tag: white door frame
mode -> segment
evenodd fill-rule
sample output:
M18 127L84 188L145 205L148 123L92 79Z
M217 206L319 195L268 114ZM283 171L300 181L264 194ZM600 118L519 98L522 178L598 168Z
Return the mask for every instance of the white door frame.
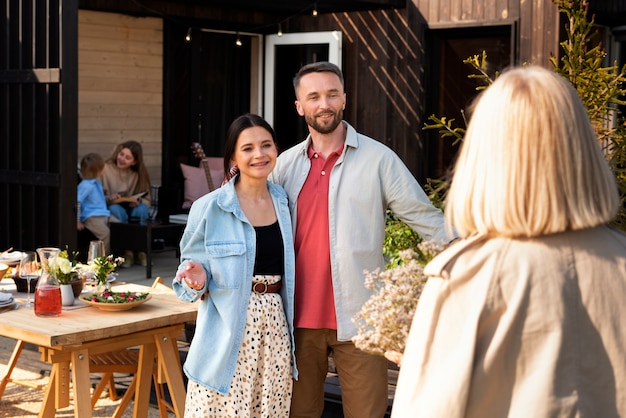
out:
M274 88L275 50L276 46L283 45L328 44L329 50L329 62L336 64L341 68L342 41L342 33L339 31L328 31L324 32L310 32L282 34L281 36L275 35L267 35L265 45L265 68L264 75L265 79L264 90L264 106L261 113L268 123L273 127L274 121Z

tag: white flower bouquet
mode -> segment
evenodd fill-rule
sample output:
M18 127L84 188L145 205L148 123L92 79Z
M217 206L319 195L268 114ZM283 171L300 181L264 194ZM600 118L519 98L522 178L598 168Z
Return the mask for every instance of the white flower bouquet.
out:
M425 265L443 250L442 246L433 242L422 242L417 246L418 252L411 249L400 252L399 256L401 260L398 266L381 272L378 268L373 272L366 272L365 284L366 288L373 291L373 295L362 307L359 313L353 318L353 322L357 325L358 333L352 340L357 348L370 353L383 355L387 351L403 352L417 304L419 298L427 279L423 271Z

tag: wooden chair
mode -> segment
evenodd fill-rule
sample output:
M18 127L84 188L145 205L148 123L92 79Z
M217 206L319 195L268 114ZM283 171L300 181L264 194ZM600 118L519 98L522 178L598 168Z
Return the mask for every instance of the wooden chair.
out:
M23 386L42 390L47 385L43 384L34 384L30 382L11 378L11 375L15 367L23 349L25 344L23 340L17 340L14 348L9 360L7 372L0 382L0 399L1 399L8 383L10 382L16 384Z
M117 395L114 378L114 373L135 374L121 401L114 413L113 418L121 417L133 397L136 385L137 376L136 376L139 352L137 349L130 348L121 350L107 352L96 354L90 354L90 372L95 373L102 373L101 380L94 390L92 397L92 409L94 408L103 390L108 386L110 399L114 401L117 399ZM153 372L153 379L159 412L161 418L168 418L168 410L175 412L173 406L165 400L163 384L164 386L165 380L159 366L156 363ZM162 291L173 291L163 283L163 279L159 276L153 281L152 288ZM171 343L176 344L176 340Z
M132 348L95 354L90 354L90 372L103 374L92 395L92 409L94 408L103 390L108 386L110 400L117 401L117 395L114 378L114 373L135 374L131 382L115 412L113 417L121 417L133 397L136 384L139 351ZM23 340L17 340L15 347L9 360L7 372L0 382L0 399L1 399L7 384L11 382L19 385L39 389L46 389L44 384L37 384L10 378L25 344ZM160 418L168 418L168 410L174 412L173 406L166 401L163 387L165 380L159 366L154 365L153 378ZM160 291L172 291L172 289L165 285L161 277L157 277L152 284L153 288ZM171 343L177 344L176 340Z

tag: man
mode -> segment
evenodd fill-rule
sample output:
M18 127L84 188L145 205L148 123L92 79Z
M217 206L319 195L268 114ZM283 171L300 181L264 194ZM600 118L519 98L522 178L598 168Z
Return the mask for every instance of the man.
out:
M293 389L291 417L320 417L323 411L324 382L327 371L328 354L332 351L341 386L344 416L356 418L381 418L387 409L387 359L359 351L350 340L358 332L351 320L371 295L364 285L364 271L384 267L382 252L387 207L426 239L447 242L442 213L430 203L425 193L399 157L385 145L358 133L342 119L346 103L343 75L339 67L327 62L319 62L303 66L294 78L297 112L305 118L310 134L306 140L281 154L270 179L284 187L288 194L295 234L296 266L295 326L296 358L300 376Z

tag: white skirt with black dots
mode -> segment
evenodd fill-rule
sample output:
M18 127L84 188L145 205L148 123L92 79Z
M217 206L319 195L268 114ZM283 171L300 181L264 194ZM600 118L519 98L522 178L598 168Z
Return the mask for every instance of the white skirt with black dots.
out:
M247 417L252 418L289 417L292 388L292 371L290 338L281 296L277 293L256 294L252 292L248 306L244 337L240 347L235 373L227 395L223 395L190 381L188 382L184 417L188 418L195 417ZM280 280L280 276L254 276L253 281L265 282L271 284Z

